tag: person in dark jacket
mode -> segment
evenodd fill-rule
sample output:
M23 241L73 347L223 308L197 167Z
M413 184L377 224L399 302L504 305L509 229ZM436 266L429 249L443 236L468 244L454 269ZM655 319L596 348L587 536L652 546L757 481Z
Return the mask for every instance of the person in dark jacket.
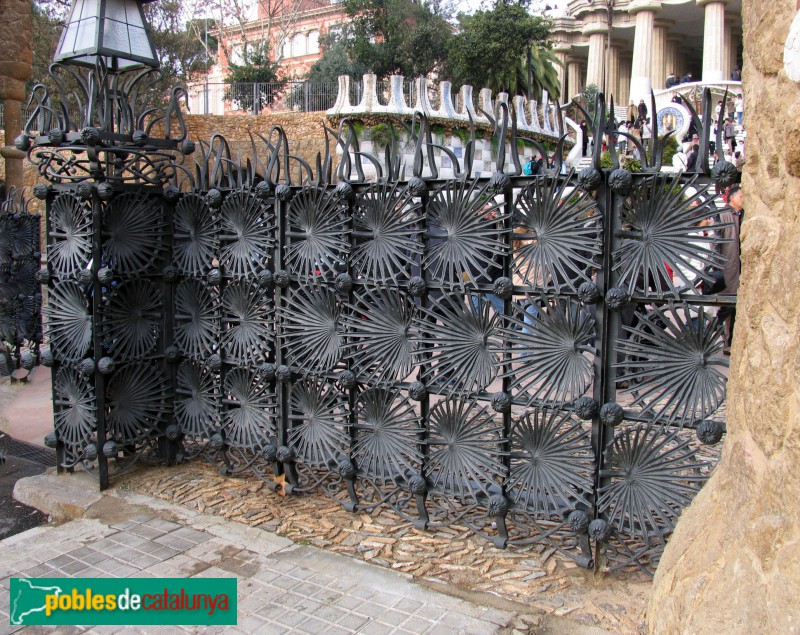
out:
M689 154L687 158L687 163L686 172L692 172L697 171L697 160L699 153L699 144L693 144L692 149Z
M639 103L637 108L638 112L638 118L644 121L647 119L648 110L646 105L643 99Z

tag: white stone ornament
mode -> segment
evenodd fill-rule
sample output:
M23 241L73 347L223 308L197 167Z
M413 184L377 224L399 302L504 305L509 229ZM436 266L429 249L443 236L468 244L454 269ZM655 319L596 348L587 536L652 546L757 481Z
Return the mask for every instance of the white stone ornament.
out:
M791 81L800 82L800 12L793 19L784 47L784 68L787 75Z

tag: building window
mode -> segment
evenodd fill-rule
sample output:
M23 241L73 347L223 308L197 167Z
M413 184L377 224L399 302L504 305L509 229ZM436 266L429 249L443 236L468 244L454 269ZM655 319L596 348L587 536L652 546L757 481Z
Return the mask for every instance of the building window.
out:
M308 35L308 43L307 50L308 54L315 54L319 53L319 31L311 31Z
M305 34L298 33L293 36L291 43L291 56L294 57L302 56L306 54L306 38Z

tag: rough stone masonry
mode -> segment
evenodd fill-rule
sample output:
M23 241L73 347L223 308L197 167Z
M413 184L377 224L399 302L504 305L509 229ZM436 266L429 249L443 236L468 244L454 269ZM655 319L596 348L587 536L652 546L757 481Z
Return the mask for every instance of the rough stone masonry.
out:
M743 4L744 50L745 121L748 132L743 183L745 194L745 220L742 227L742 274L728 393L728 436L717 471L682 517L657 570L649 613L649 628L652 633L788 633L800 631L800 604L796 598L800 583L800 330L800 283L797 276L800 246L800 85L788 79L783 62L784 43L797 9L794 1L745 0Z

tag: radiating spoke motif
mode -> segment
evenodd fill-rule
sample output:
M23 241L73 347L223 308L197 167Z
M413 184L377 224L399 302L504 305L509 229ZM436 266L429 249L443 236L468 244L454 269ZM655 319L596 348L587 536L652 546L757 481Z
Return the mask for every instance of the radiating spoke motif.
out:
M397 183L391 184L382 183L372 186L357 197L353 212L353 220L356 242L351 259L352 265L359 276L375 282L395 281L404 276L409 278L412 274L412 267L423 252L419 228L421 203L414 201L405 188L399 188Z
M334 368L342 355L343 337L343 327L340 314L341 308L333 291L326 287L306 286L296 290L289 300L288 306L278 308L278 316L282 323L284 343L290 363L303 369L322 371L328 371Z
M66 278L86 267L92 257L92 216L89 204L82 202L72 195L65 193L56 197L48 211L50 223L47 258L53 273L60 278Z
M195 194L184 194L176 204L174 212L174 242L173 263L183 275L201 276L210 268L219 248L219 221L202 196Z
M222 343L227 359L235 363L253 363L266 360L268 353L272 349L274 336L270 324L270 319L272 314L270 298L258 284L244 280L238 280L227 285L223 294L223 322Z
M688 438L681 438L677 430L669 431L650 424L626 427L617 431L613 440L605 450L604 469L600 472L601 479L609 479L599 488L598 510L618 531L643 538L654 535L663 536L671 532L681 509L687 506L707 478L699 473L704 464L696 460Z
M501 236L509 230L503 228L504 217L502 204L495 201L486 188L479 186L477 180L469 181L460 180L441 187L435 191L428 206L428 222L429 248L423 259L423 264L427 269L432 280L461 287L466 280L474 283L490 281L502 275L502 260L507 250Z
M658 421L683 425L703 420L718 409L725 397L727 379L722 369L728 366L728 360L722 356L723 342L723 326L702 307L691 308L685 303L681 305L656 306L633 327L624 327L628 337L617 342L618 351L626 356L625 360L614 365L622 370L618 379L629 383L628 393L634 395L633 406L641 408L640 414Z
M457 497L464 503L477 503L480 495L490 496L490 486L493 490L506 477L506 470L501 461L502 445L505 441L502 437L502 426L495 422L486 407L474 402L457 398L449 398L438 403L431 411L429 417L429 436L425 442L429 447L429 458L425 468L425 473L432 486Z
M234 192L229 195L222 204L221 213L221 252L220 261L226 272L237 277L256 275L269 266L274 244L274 219L272 210L262 203L255 195L244 192Z
M345 212L340 201L319 188L306 188L298 192L289 205L288 218L288 231L289 239L286 251L286 261L291 271L303 277L325 275L335 271L338 264L347 261L349 249L349 231Z
M114 373L108 383L106 391L106 404L107 410L106 423L108 436L121 445L138 444L157 434L159 427L167 423L172 412L170 391L166 379L156 363L149 362L140 362L127 365Z
M420 432L420 417L415 413L413 404L396 389L373 388L362 393L359 397L357 405L358 421L355 427L356 437L353 449L353 457L360 471L375 477L389 480L398 477L403 477L407 470L418 473L421 460L418 439Z
M358 375L368 376L369 380L399 381L407 377L412 369L412 355L416 348L417 343L414 338L415 329L413 325L414 307L407 297L397 292L366 288L361 292L356 293L356 305L348 305L349 313L342 319L348 334L348 341L345 357L351 361L351 369Z
M218 379L203 365L195 361L188 361L181 364L178 369L177 376L175 406L175 419L183 434L193 441L200 441L208 438L219 428L221 419L220 411L221 397L218 387Z
M60 369L56 375L53 386L53 405L56 437L67 446L69 454L77 457L89 443L94 443L94 438L96 426L96 402L93 388L87 377L81 374L74 367L66 366Z
M491 305L483 296L468 294L464 296L453 294L432 300L431 307L420 309L424 316L414 321L420 334L420 344L416 356L416 363L423 366L423 380L427 383L434 382L438 391L446 390L471 392L485 390L496 376L501 361L497 351L503 349L499 339L500 327L500 317L491 310Z
M257 373L245 368L236 368L226 373L224 387L225 393L223 423L226 443L243 449L256 450L263 449L268 443L268 439L275 434L274 420L275 414L275 396L266 381Z
M346 403L343 395L337 391L335 385L312 380L301 380L292 387L289 400L290 410L289 444L304 463L323 469L327 469L329 461L336 459L339 454L348 454L349 436L346 430L347 422Z
M584 430L579 421L569 414L549 409L536 409L522 417L514 424L511 435L511 470L507 488L510 496L515 503L538 517L545 519L554 516L563 517L566 510L573 510L578 502L590 507L593 484L593 469L594 463L589 430Z
M102 234L103 238L103 263L111 267L115 273L123 275L145 274L152 271L158 264L165 248L164 239L165 222L161 197L141 191L136 193L124 193L113 199L104 209Z
M28 214L23 211L0 212L0 264L7 264L12 260L30 257L36 252L40 251L39 247L40 233L40 216Z
M594 320L582 310L577 302L563 298L557 298L547 302L538 302L529 297L525 310L517 304L507 320L507 327L503 329L503 340L512 342L513 369L507 373L511 379L510 388L526 399L528 404L538 401L561 405L571 401L585 393L591 385L593 377L593 361L594 347L590 344L594 336Z
M159 336L163 305L163 296L155 286L147 280L132 280L121 285L113 292L101 313L100 328L105 346L119 360L139 359L151 352L155 347Z
M526 284L538 287L575 290L582 282L590 280L592 270L599 268L601 220L594 199L585 191L568 191L569 179L539 177L521 192L515 203L514 216L515 231L512 264L514 270Z
M175 318L174 337L175 343L184 355L193 358L204 358L216 348L220 340L221 316L220 301L217 291L198 280L188 279L180 282L175 293Z
M54 357L60 361L76 361L82 359L87 353L91 344L92 336L92 321L88 298L80 284L70 281L61 281L51 289L47 309L48 332Z
M721 267L721 258L714 248L719 239L715 234L704 236L700 221L711 218L716 212L715 208L695 207L702 192L693 193L694 180L682 183L673 176L660 173L645 180L632 194L622 208L623 242L613 255L615 270L619 271L620 278L617 286L625 288L631 292L663 294L670 293L677 298L681 287L693 287L700 278L709 278L704 269L711 266Z

